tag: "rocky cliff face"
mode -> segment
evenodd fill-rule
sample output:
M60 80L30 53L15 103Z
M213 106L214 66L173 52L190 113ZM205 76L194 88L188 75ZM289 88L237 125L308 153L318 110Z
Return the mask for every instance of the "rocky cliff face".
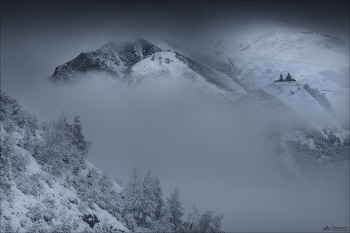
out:
M95 50L92 50L82 53L72 60L64 64L57 67L51 77L56 81L61 81L68 82L73 80L78 73L85 73L89 71L104 71L116 77L122 77L129 72L132 66L143 59L148 57L157 52L163 51L161 49L145 40L140 39L135 42L127 43L111 42Z

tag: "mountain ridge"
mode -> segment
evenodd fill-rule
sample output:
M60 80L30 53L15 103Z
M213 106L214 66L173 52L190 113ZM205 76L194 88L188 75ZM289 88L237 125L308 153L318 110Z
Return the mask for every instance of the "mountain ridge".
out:
M97 49L91 49L81 53L77 57L66 63L55 68L55 70L51 78L56 81L61 81L68 82L73 80L76 73L84 73L96 70L105 71L108 73L117 77L121 77L129 72L132 66L141 60L163 50L143 39L139 39L134 42L125 42L123 43L112 41L105 45Z

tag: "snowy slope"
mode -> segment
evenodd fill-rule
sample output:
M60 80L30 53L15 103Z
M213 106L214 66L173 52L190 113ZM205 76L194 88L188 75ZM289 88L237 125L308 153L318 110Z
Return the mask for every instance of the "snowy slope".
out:
M219 69L225 65L232 66L234 71L232 74L250 89L260 88L269 84L279 77L280 72L285 76L289 71L297 81L306 78L311 78L318 75L327 70L331 71L338 72L349 67L349 44L338 37L334 37L327 35L323 35L315 31L304 29L288 27L276 21L268 20L262 20L256 21L252 20L247 22L233 22L230 28L222 29L212 29L215 31L203 33L202 40L197 43L190 51L194 57L214 67ZM342 75L342 79L349 78L349 73L347 69L346 75Z
M280 100L293 110L294 113L298 114L301 118L306 120L311 124L319 123L317 124L323 124L324 122L323 120L327 117L328 113L323 108L301 85L296 82L277 82L270 84L263 88L266 92L272 95Z
M87 222L83 221L83 216L94 215L99 219L99 223L95 224L94 229L107 226L113 232L125 232L129 231L125 225L110 213L102 209L95 203L89 205L80 199L75 188L68 182L73 178L68 175L63 175L63 177L59 178L45 171L37 162L30 152L19 146L23 138L23 134L18 132L8 134L1 123L1 140L7 137L11 137L17 145L14 146L14 154L20 155L22 159L27 159L28 163L20 174L12 184L10 195L4 195L5 189L1 190L2 194L1 205L1 232L27 232L35 229L39 232L50 232L53 228L58 232L64 231L85 232L93 231ZM38 196L23 192L26 182L26 177L36 177L42 189ZM89 169L96 169L100 175L103 173L86 160L87 168L80 173L87 173ZM122 191L121 187L113 181L114 190L117 194ZM37 131L37 139L41 140L40 131ZM20 189L18 185L22 185Z
M191 81L197 87L205 92L215 96L220 96L228 99L234 101L246 93L243 88L226 75L217 71L208 68L173 51L165 51L163 52L159 52L150 57L144 59L133 66L131 70L128 82L131 84L145 82L158 79L183 79L183 81Z

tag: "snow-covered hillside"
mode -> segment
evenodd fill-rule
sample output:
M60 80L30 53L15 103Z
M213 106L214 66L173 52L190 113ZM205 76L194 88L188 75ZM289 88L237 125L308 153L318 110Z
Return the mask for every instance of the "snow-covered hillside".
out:
M93 165L84 159L73 165L73 155L70 155L60 163L60 158L70 151L78 153L71 144L66 151L62 151L66 138L62 137L51 131L51 140L55 140L56 136L60 137L60 143L47 142L49 129L55 128L55 124L38 127L35 117L21 110L14 100L2 94L1 99L1 207L1 232L128 232L125 221L115 209L122 208L122 192L123 188ZM57 157L46 162L40 159L42 155L47 157L54 156ZM13 116L10 119L8 113ZM18 126L17 122L21 122ZM109 201L106 200L112 197Z
M185 81L191 81L201 90L209 94L226 98L230 100L235 101L246 93L243 88L226 75L220 72L208 68L194 61L184 57L176 52L170 51L165 51L163 52L159 52L150 57L144 59L133 66L130 72L129 84L151 81L155 81L157 79L182 79Z
M316 123L323 124L322 119L325 119L329 114L322 107L301 85L296 82L277 82L270 84L263 88L266 92L274 96L280 100L293 110L293 112L297 114L302 118L309 122L311 124ZM317 119L319 116L321 119Z
M63 113L59 120L54 122L38 124L37 118L28 112L23 110L16 100L2 92L0 98L1 107L0 112L1 134L0 181L1 203L0 212L1 232L93 232L97 233L106 232L188 232L203 232L209 225L215 233L220 231L223 215L213 216L213 211L206 211L200 216L198 211L194 209L196 216L185 221L181 219L184 213L179 197L179 191L177 187L168 199L163 199L162 189L159 179L149 171L142 179L136 168L132 172L131 179L126 186L120 186L105 173L86 160L91 143L86 141L82 133L82 125L78 117L74 117L74 124L69 124L66 117ZM194 226L193 221L202 223Z
M297 81L304 79L306 83L310 78L319 76L323 71L332 71L339 75L338 79L344 80L348 79L349 75L348 69L349 65L349 44L340 38L328 35L324 35L312 30L290 27L279 22L271 20L248 20L245 22L233 22L228 29L213 28L211 32L202 32L201 40L189 48L189 52L196 58L206 63L235 77L239 80L249 89L254 89L263 87L271 83L278 78L281 73L285 76L289 71Z
M2 192L3 198L1 202L1 232L26 232L30 231L37 232L49 232L53 228L58 232L92 232L99 229L106 228L113 232L127 232L129 231L123 222L122 222L106 210L102 209L95 203L87 204L78 196L77 191L69 182L70 177L67 176L60 179L53 177L42 169L36 161L29 153L18 146L14 153L22 154L24 158L28 159L28 163L25 168L26 170L22 175L28 177L28 181L24 178L18 178L23 180L19 181L11 187L11 195L8 199ZM31 179L36 180L41 190L37 195L29 192L25 194L22 186L27 186L31 190ZM87 172L92 169L98 169L94 167L90 166L85 171ZM120 193L120 186L118 185L115 191ZM29 182L27 184L18 182ZM6 133L1 135L6 137Z

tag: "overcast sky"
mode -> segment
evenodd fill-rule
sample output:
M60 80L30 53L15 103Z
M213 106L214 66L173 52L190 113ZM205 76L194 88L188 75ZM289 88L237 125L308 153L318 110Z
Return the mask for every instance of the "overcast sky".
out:
M23 77L23 72L28 76L45 77L51 75L56 67L74 58L82 51L117 38L139 37L145 35L164 37L188 38L202 28L207 30L220 24L230 25L239 15L269 17L283 22L292 26L317 30L322 33L335 35L349 41L349 1L343 1L274 1L270 2L260 1L237 2L239 1L180 2L156 1L152 2L136 1L123 2L101 1L96 2L92 1L41 1L33 2L1 1L1 73L4 86L11 80L15 83L5 87L16 85L17 80ZM19 64L21 68L15 69Z
M53 74L55 67L69 61L83 51L115 39L125 39L148 35L186 40L200 30L209 30L217 25L229 25L239 16L271 17L294 27L306 28L338 36L349 42L349 1L309 2L302 1L242 2L232 1L216 2L111 2L52 1L24 2L1 2L1 89L14 97L27 109L37 116L41 122L58 119L63 110L72 122L74 115L80 115L83 125L83 133L93 144L88 159L103 170L107 170L111 177L127 181L130 169L136 165L143 174L150 169L162 182L165 196L169 196L171 190L178 186L187 215L195 203L202 214L206 210L214 210L216 214L224 213L223 231L266 231L297 230L317 231L330 224L339 226L348 220L348 210L344 209L344 202L348 197L348 188L344 185L341 174L337 179L339 183L325 183L330 186L315 185L308 190L293 191L275 186L273 166L262 151L258 133L263 125L268 124L272 119L263 122L251 122L225 105L220 105L198 94L193 95L186 85L175 83L169 86L154 86L127 90L118 88L110 84L107 78L102 80L93 76L80 86L58 87L46 82L46 77ZM329 212L318 215L325 209ZM189 39L188 44L196 42Z

